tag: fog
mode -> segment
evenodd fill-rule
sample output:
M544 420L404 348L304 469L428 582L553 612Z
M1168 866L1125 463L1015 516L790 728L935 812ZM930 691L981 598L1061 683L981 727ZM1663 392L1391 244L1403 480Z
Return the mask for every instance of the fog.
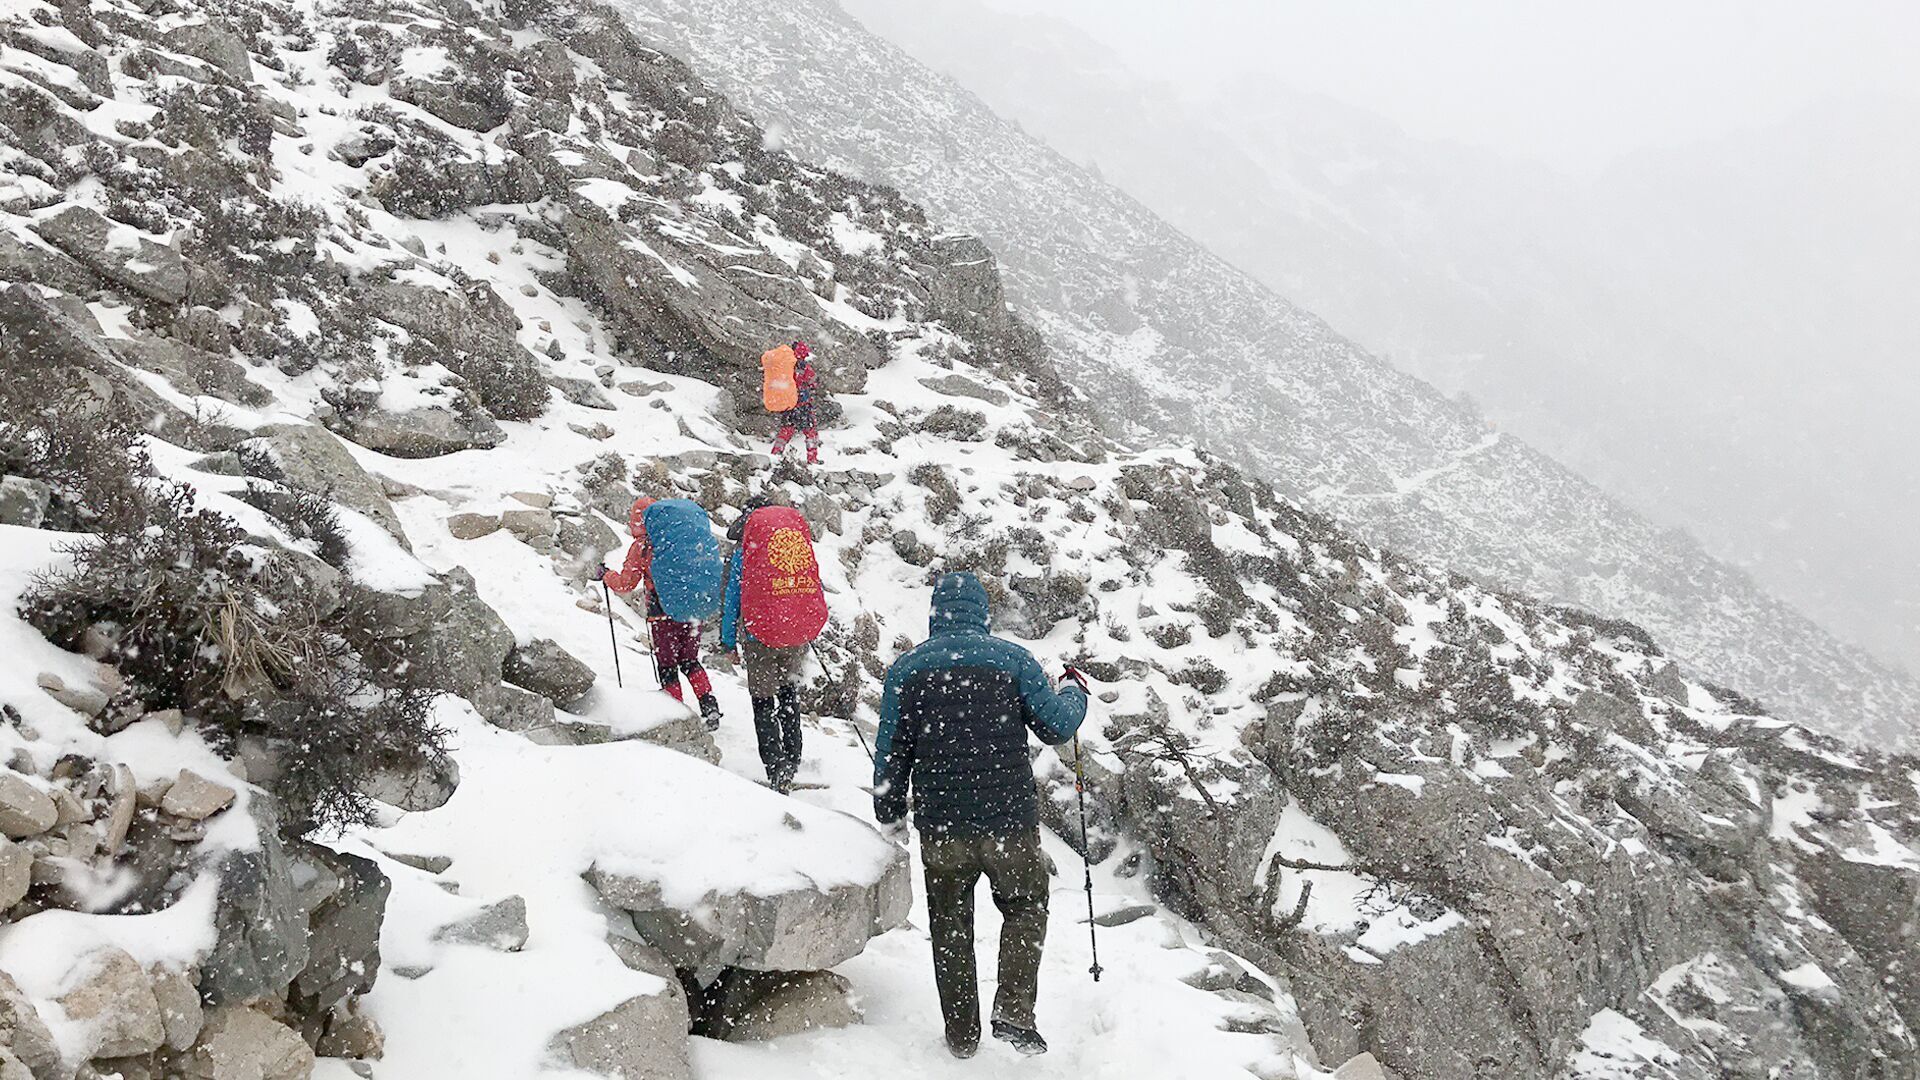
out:
M1920 6L1710 2L1573 7L1502 1L1460 5L1097 0L842 0L849 11L1257 277L1410 371L1476 403L1491 421L1534 442L1659 521L1686 530L1837 633L1912 671L1920 671L1920 433L1920 205Z

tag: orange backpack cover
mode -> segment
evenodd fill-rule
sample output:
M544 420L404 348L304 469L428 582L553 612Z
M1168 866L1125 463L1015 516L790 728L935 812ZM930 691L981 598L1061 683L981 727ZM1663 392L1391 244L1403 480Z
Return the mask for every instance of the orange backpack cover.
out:
M795 375L798 360L792 348L786 344L764 352L760 360L763 371L763 404L768 411L778 413L794 409L798 404L798 388Z

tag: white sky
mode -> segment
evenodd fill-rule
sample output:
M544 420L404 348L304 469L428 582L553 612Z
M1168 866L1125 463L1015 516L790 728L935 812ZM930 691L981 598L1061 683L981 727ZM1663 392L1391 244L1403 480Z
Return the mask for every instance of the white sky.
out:
M1589 167L1641 146L1667 144L1779 120L1818 100L1896 96L1920 102L1920 0L1615 0L1581 3L1552 0L987 0L995 8L1066 18L1112 46L1128 62L1201 97L1227 79L1265 71L1300 89L1322 93L1393 119L1414 135L1488 147L1569 168Z

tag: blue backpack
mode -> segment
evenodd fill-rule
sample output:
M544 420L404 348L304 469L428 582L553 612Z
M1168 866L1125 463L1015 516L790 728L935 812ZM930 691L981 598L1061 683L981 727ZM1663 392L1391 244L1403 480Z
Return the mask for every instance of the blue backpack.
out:
M704 508L687 499L670 499L653 502L644 512L644 523L652 551L652 579L663 609L669 618L681 622L712 619L720 614L724 584L724 563L720 546Z

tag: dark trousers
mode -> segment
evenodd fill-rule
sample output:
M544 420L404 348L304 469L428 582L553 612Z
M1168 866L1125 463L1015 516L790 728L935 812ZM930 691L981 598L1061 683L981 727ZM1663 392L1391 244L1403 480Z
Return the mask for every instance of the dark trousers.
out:
M992 1016L1024 1028L1036 1028L1034 1012L1047 919L1050 882L1037 831L1009 838L995 837L937 839L923 834L921 847L932 939L935 976L948 1040L959 1044L978 1040L981 1028L974 932L975 886L982 874L988 879L993 900L1003 919L997 968L998 985Z
M754 697L752 702L758 748L770 785L781 792L789 790L801 763L803 734L797 688L789 685L779 689L774 697Z

